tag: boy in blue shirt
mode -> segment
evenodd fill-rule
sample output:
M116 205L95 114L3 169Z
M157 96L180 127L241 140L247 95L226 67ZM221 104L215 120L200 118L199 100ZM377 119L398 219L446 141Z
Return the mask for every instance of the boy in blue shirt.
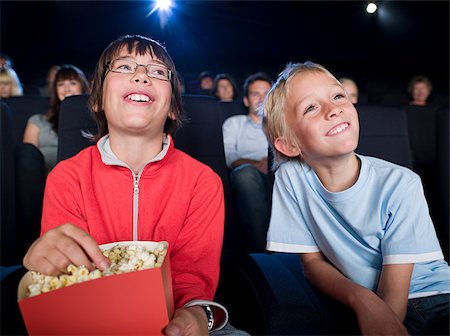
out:
M307 279L328 295L352 308L355 313L362 334L449 334L450 269L443 256L428 209L419 176L407 169L379 159L359 155L354 152L358 144L359 124L357 112L340 83L329 71L317 64L307 62L303 64L289 64L281 74L265 100L266 127L269 139L274 148L276 161L280 165L276 173L273 195L272 214L267 239L267 249L273 251L299 253Z

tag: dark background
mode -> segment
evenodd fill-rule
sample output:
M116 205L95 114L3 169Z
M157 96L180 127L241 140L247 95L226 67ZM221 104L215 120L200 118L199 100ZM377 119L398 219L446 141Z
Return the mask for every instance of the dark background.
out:
M140 34L152 37L165 43L189 89L199 72L207 69L214 73L227 72L234 76L239 85L248 74L261 70L275 77L284 67L287 62L311 60L323 64L339 77L345 75L355 78L363 91L377 85L391 87L395 90L404 90L413 75L422 74L430 78L438 92L449 93L449 1L378 1L379 9L375 15L368 15L365 11L366 1L176 1L166 25L162 27L158 13L147 16L153 5L152 1L0 1L1 23L0 50L13 58L16 71L25 84L42 84L48 67L53 64L67 63L76 64L90 76L103 48L121 34Z

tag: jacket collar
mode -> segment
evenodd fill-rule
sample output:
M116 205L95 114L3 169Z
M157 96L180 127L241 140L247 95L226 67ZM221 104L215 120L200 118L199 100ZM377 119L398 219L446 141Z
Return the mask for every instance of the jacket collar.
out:
M109 133L100 139L97 143L97 147L100 153L103 163L107 165L112 165L121 166L129 168L128 165L119 159L117 157L112 150L110 146ZM149 160L146 164L147 165L150 163L160 161L165 157L170 147L173 147L172 143L173 143L171 136L164 134L163 139L162 148L161 152L156 155L153 159Z

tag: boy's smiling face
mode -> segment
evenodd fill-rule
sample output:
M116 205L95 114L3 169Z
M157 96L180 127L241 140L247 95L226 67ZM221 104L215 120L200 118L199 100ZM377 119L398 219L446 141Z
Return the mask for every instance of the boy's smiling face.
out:
M144 67L138 67L134 74L127 74L108 71L103 84L103 105L108 124L109 131L111 134L115 132L137 134L148 134L149 131L158 133L163 132L166 117L175 118L171 110L171 82L149 77ZM144 65L151 64L156 64L164 66L161 61L155 58L149 53L143 55L139 55L135 53L129 54L124 47L116 58L125 58Z
M321 162L353 153L357 146L359 134L359 123L356 109L348 98L342 86L334 77L320 71L308 71L296 75L291 81L287 89L286 104L285 108L286 114L286 121L296 137L298 146L287 156L296 156L300 154L307 163Z

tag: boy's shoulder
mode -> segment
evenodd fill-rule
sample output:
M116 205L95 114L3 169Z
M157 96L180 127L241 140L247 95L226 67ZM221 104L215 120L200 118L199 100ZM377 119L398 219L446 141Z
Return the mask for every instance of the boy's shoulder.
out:
M389 172L396 171L412 178L418 177L418 175L410 169L410 168L399 165L386 160L375 157L368 156L357 154L357 155L363 163L364 161L372 167L377 170Z
M410 169L385 160L379 158L361 155L357 154L362 163L361 167L362 173L373 174L375 178L385 181L390 181L393 183L416 183L421 181L419 175L414 172Z

